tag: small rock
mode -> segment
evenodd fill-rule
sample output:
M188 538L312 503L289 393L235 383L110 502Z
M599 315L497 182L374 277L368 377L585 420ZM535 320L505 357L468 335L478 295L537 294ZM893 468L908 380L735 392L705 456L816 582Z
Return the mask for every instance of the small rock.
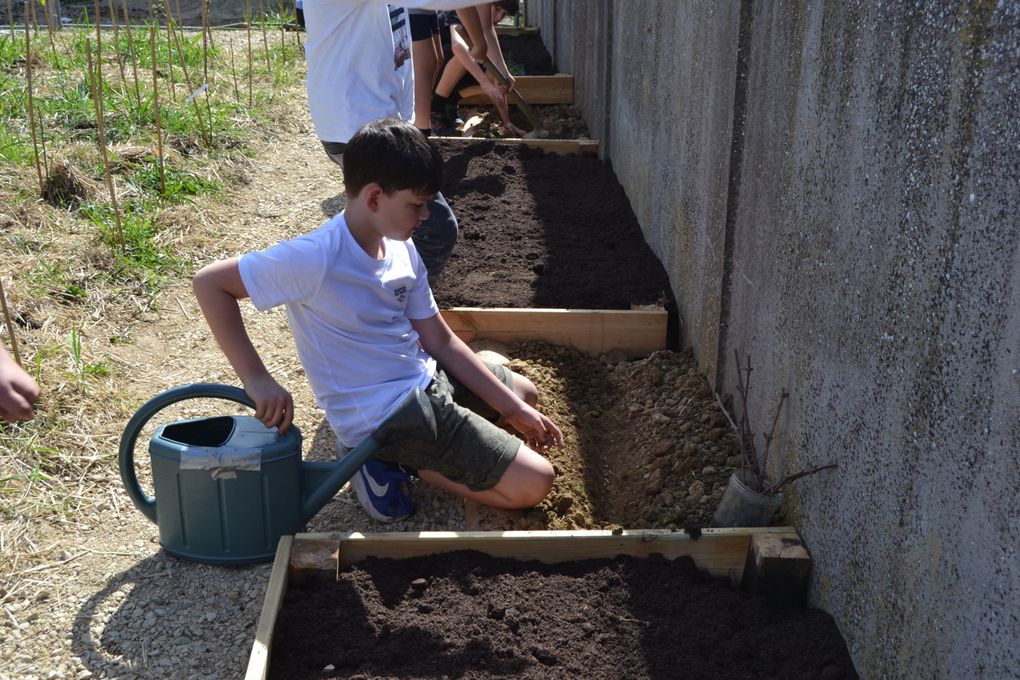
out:
M705 466L702 470L702 474L704 475L708 475L716 472L717 470L714 466L708 465L709 466Z
M425 588L428 582L425 578L415 578L411 583L411 587L417 590L421 590Z
M335 665L331 664L328 664L322 668L323 672L333 672L335 669Z
M77 673L76 678L79 680L87 680L93 677L93 673L87 669L81 671Z

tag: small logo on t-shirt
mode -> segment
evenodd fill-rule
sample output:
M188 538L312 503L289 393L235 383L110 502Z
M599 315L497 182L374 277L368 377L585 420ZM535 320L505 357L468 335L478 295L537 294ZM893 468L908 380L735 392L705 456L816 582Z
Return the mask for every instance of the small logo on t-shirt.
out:
M394 290L394 295L400 303L404 302L407 296L407 290L405 286L402 286Z

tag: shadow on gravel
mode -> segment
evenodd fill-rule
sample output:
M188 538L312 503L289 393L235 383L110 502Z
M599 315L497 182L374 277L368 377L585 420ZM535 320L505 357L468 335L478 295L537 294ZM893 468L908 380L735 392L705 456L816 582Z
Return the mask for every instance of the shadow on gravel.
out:
M110 577L105 587L82 604L72 629L72 650L96 677L188 678L229 678L241 676L246 665L271 568L271 563L239 567L206 565L176 559L161 551Z

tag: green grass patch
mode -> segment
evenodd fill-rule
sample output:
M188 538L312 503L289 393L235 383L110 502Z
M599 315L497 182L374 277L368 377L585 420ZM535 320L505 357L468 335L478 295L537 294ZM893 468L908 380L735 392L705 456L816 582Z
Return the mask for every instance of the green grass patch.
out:
M138 168L128 181L140 191L156 195L168 202L179 202L199 195L214 194L220 189L220 185L216 182L202 178L191 172L166 164L164 166L162 188L158 160L150 157L145 164Z

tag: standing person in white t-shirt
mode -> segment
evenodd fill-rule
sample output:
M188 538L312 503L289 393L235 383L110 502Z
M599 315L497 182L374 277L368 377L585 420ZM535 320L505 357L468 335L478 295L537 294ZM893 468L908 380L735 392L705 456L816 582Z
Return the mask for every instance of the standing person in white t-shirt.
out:
M213 334L256 406L256 416L267 426L287 430L293 419L293 398L269 373L247 335L237 301L248 296L259 311L285 304L301 362L317 400L339 440L338 456L357 445L381 423L413 388L425 389L437 420L437 441L405 441L383 448L358 471L351 482L367 514L381 522L404 518L413 511L407 465L415 469L422 480L480 503L506 509L533 507L549 493L555 476L551 465L538 451L563 443L562 432L536 409L537 390L531 381L500 366L483 363L449 328L436 308L421 258L411 239L428 215L427 203L442 184L442 160L438 152L411 124L393 119L368 123L351 139L343 158L348 202L344 211L313 232L267 249L210 264L195 275L194 290ZM523 441L499 426L508 425L522 435Z
M317 134L330 158L342 166L344 149L351 136L365 123L387 117L408 121L414 120L414 80L411 59L411 37L406 7L447 9L471 5L470 0L406 0L399 6L376 0L303 0L306 34L307 91L310 111ZM458 228L455 216L441 193L429 202L429 217L414 236L414 241L425 263L431 280L435 282L449 259L456 242Z

